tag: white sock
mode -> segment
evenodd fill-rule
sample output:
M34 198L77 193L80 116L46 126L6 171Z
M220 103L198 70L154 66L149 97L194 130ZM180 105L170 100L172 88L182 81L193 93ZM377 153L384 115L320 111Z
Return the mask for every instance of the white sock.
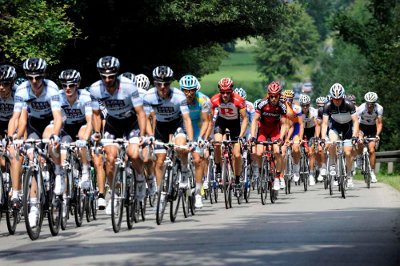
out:
M87 164L83 164L82 167L82 173L86 173L85 174L89 172L89 165Z
M12 195L12 199L17 198L19 198L19 191L14 191L13 189Z

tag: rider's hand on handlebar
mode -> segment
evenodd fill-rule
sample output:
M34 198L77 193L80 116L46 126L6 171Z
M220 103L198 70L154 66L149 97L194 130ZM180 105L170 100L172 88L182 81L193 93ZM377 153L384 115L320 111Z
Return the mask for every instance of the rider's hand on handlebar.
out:
M99 132L95 132L95 133L91 135L91 141L94 142L99 142L101 137L101 134Z

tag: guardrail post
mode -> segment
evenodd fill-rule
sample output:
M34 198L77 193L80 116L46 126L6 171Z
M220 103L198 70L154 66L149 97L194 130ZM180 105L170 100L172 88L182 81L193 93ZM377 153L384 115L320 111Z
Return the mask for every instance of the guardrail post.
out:
M375 167L375 173L378 174L380 170L380 162L376 162Z
M388 174L392 174L393 172L393 170L394 166L393 168L394 163L392 162L388 162Z

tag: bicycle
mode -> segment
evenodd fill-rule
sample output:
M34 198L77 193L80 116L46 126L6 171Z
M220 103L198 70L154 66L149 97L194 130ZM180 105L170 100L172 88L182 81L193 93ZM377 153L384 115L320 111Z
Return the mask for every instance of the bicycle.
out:
M309 190L308 189L309 175L310 174L309 167L308 156L305 150L305 142L301 142L300 147L300 154L301 152L300 161L300 172L299 170L300 177L300 181L303 182L304 190L305 191Z
M5 163L3 171L0 167L0 221L2 217L2 213L6 213L6 222L8 231L11 236L15 234L17 224L21 221L21 210L14 210L12 207L12 202L10 196L12 193L12 181L10 173L10 162L8 153L6 148L1 146L0 149L0 156L2 156Z
M337 180L338 184L338 188L341 193L342 198L346 198L346 194L348 178L346 172L346 167L344 151L343 150L345 141L341 140L336 140L338 141L329 141L325 143L327 144L331 144L336 145L337 149L336 154L337 152L336 165L336 170L331 166L330 165L330 170L328 173L328 179L330 195L334 194L333 193L333 188L335 179ZM330 160L329 155L329 151L327 154L327 166L329 166Z
M118 144L119 146L117 157L115 163L115 167L111 189L111 218L113 230L117 234L120 230L122 221L124 206L126 209L127 225L129 230L133 228L136 211L134 202L135 196L135 186L136 174L134 170L132 170L133 179L131 175L127 175L127 168L130 166L126 159L126 151L129 141L124 138L118 138L116 139L101 139L101 144Z
M175 148L188 149L187 145L177 145L173 143L165 143L157 141L154 144L164 146L167 150L167 155L164 161L164 169L161 181L159 187L157 196L156 219L156 224L161 225L167 204L170 203L170 219L173 223L175 221L180 202L182 199L182 202L184 213L188 211L187 206L192 203L194 209L194 202L190 199L185 197L187 194L182 192L184 191L179 188L179 182L182 182L181 166L176 154ZM176 201L175 209L173 202ZM186 206L185 204L186 199L188 204Z
M292 149L291 144L289 144L286 149L285 168L284 174L285 188L285 194L290 194L291 192L291 185L293 178L293 164Z
M371 141L376 141L376 138L372 138L364 137L363 140L364 145L363 148L362 157L361 171L362 175L363 173L365 184L366 182L367 188L370 188L371 180L371 167L370 163L368 147L368 143Z
M278 143L275 139L275 141L266 140L268 141L261 141L256 143L261 145L266 146L265 150L262 156L262 164L260 178L260 189L261 201L262 205L266 204L268 196L268 190L270 194L270 199L271 203L275 203L277 196L278 192L273 189L273 181L276 176L276 170L274 154L273 149L273 145Z
M241 142L242 165L242 167L240 185L242 191L243 189L243 195L246 202L247 203L248 203L250 198L251 192L251 187L253 182L251 160L250 154L251 148L251 146L249 151L249 144L246 142ZM238 204L242 203L241 202L239 196L238 198Z
M51 233L55 237L58 233L61 225L62 207L62 195L56 195L54 192L55 183L54 164L48 156L46 146L43 152L38 146L41 144L48 144L51 140L39 139L29 139L25 140L14 140L13 144L24 144L24 151L25 155L28 148L33 149L33 158L29 162L29 167L26 172L24 177L23 194L23 211L27 233L32 240L35 240L39 238L43 221L44 215L48 214L48 221ZM38 213L35 226L31 226L28 218L32 207L37 207ZM44 179L43 172L48 170L49 174L49 180ZM36 202L31 200L31 193L36 191ZM43 167L41 162L44 160Z
M209 197L210 201L211 204L216 203L218 203L218 189L219 185L217 180L216 179L216 172L214 160L214 149L213 145L207 144L206 146L209 152L208 163L208 164L205 183L207 183L207 189L205 189L206 199Z

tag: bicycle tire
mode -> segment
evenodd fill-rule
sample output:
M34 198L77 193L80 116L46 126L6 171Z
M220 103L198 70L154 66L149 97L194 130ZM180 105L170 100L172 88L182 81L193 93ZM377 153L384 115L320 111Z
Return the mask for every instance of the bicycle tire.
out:
M306 158L302 158L301 161L300 170L302 174L303 185L305 193L308 189L308 180L309 178L307 166L308 166L308 162L307 162Z
M128 229L132 229L134 223L138 223L139 221L140 205L138 200L136 199L134 199L132 203L128 206L127 207L127 221Z
M180 189L178 192L178 196L174 205L174 202L170 202L170 220L171 222L175 222L177 217L177 215L180 205L181 200L183 196L182 192Z
M84 195L79 187L75 187L75 191L74 196L75 196L74 203L74 217L75 223L77 227L81 227L82 225L84 215L85 205L85 195Z
M368 154L365 154L364 157L365 157L363 161L365 169L364 172L364 177L366 181L367 188L369 189L371 184L371 180L370 163Z
M268 173L266 163L265 157L263 157L262 160L262 166L260 175L259 180L260 178L260 189L261 201L262 205L266 205L268 196L268 184L267 177Z
M186 219L189 215L189 207L190 209L189 205L188 200L189 195L188 197L188 191L187 189L183 189L182 192L182 208L184 216Z
M156 216L156 224L161 225L165 211L167 203L168 203L168 188L169 190L168 184L170 176L170 172L173 170L171 168L167 166L164 171L160 184L157 195L158 195L157 199Z
M0 217L1 215L1 208L6 209L6 222L8 231L10 235L14 235L16 230L16 227L18 223L20 215L20 211L19 210L15 210L12 208L11 201L9 196L12 189L12 182L11 175L9 175L8 187L4 184L3 179L3 173L4 172L0 171L0 188L4 193L0 199L4 198L3 199L3 206L0 206ZM5 172L9 174L10 168L10 163L7 158L6 160L5 167Z
M224 195L225 205L226 209L229 209L229 192L230 188L229 185L229 181L228 177L229 173L227 166L226 161L224 161L222 169L221 177L222 175L222 187Z
M62 230L66 230L68 222L70 209L70 200L69 198L65 198L62 200L66 201L66 204L62 204L62 213L66 212L65 213L65 216L62 216L61 221L61 228ZM64 208L66 209L64 212Z
M62 201L59 196L55 195L55 194L52 187L52 189L46 193L48 193L49 206L48 211L48 221L51 234L54 236L58 235L60 228L61 224L62 210Z
M143 223L146 219L146 215L147 203L147 197L145 197L140 203L141 216Z
M135 197L136 193L135 179L136 175L134 174L135 175L129 178L131 179L127 179L127 183L125 195L126 199L125 205L126 207L126 218L128 229L132 229L134 224L138 222L139 220L139 216L138 212L140 211L140 207L139 206L138 201Z
M116 166L115 174L113 180L112 184L111 199L111 218L113 230L116 234L120 231L122 220L125 200L124 199L125 195L124 182L123 178L124 180L125 169L123 169L118 166Z
M38 184L37 188L37 203L35 204L38 209L37 223L36 227L31 227L28 219L31 206L30 199L30 193L32 181L33 179L38 180L37 176L38 172L34 170L34 166L30 166L25 175L24 180L23 203L23 210L26 229L29 236L31 240L37 240L40 235L42 224L44 216L44 210L43 206L44 198L43 185ZM43 186L40 189L39 186Z

